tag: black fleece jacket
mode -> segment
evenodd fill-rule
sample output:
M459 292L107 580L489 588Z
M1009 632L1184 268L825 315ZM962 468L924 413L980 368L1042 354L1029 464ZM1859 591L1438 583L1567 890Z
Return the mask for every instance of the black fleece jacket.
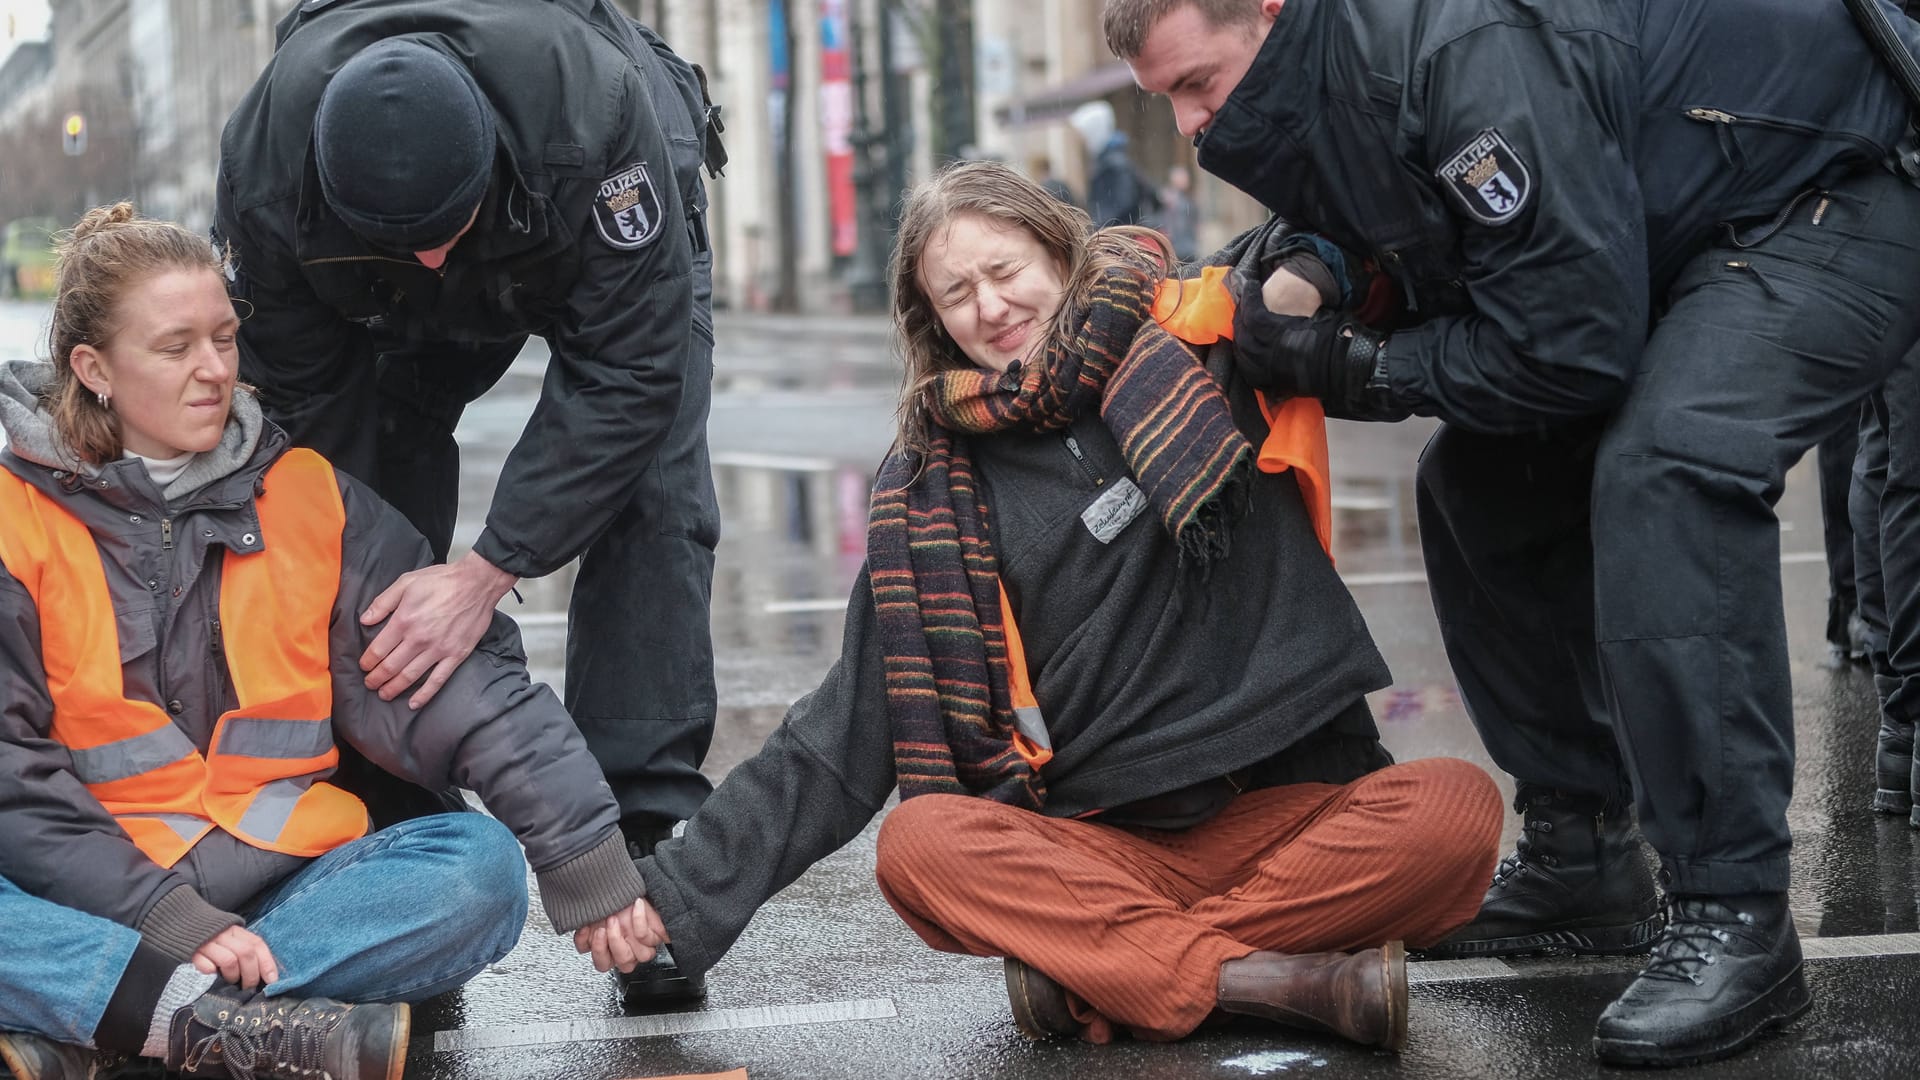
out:
M995 434L971 442L993 516L994 540L1056 754L1044 769L1048 815L1064 817L1123 808L1257 765L1265 782L1349 779L1387 761L1361 696L1388 683L1388 673L1354 603L1316 539L1293 475L1255 474L1250 510L1234 524L1230 554L1205 576L1179 565L1174 542L1148 509L1103 545L1082 522L1081 513L1127 475L1117 443L1100 420L1086 417L1064 432ZM701 972L719 960L766 900L860 832L885 803L896 782L884 696L882 654L868 581L863 571L849 601L842 655L815 691L798 701L755 757L737 767L688 824L684 837L666 842L640 868L683 968ZM1249 390L1230 385L1237 423L1256 441L1266 433Z

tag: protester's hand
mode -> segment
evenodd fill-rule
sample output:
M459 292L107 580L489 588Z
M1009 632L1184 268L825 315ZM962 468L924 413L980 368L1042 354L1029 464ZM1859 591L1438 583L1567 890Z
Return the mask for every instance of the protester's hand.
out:
M575 951L590 955L597 971L605 972L617 968L625 973L652 959L658 947L669 941L661 919L643 896L629 908L624 908L605 918L581 927L574 935Z
M367 687L388 702L425 677L409 701L410 708L423 708L476 646L489 624L496 604L518 579L471 552L456 563L427 567L404 574L378 596L361 616L361 624L369 627L388 620L360 659Z
M1366 385L1371 378L1381 339L1332 308L1322 306L1320 292L1311 282L1283 269L1258 286L1250 276L1237 273L1229 276L1229 285L1235 295L1233 342L1236 366L1253 387L1273 396L1318 398L1339 415L1364 415L1370 410ZM1314 295L1311 314L1299 314L1299 309L1309 305L1289 282L1281 282L1295 311L1281 314L1268 309L1265 297L1282 274L1305 284Z
M1294 267L1283 263L1268 277L1261 287L1261 298L1267 310L1277 315L1310 317L1319 310L1323 302L1323 292L1319 284L1295 272Z
M205 943L193 954L192 962L196 970L204 974L218 974L223 980L249 990L277 981L279 975L276 962L264 940L242 926L230 926Z

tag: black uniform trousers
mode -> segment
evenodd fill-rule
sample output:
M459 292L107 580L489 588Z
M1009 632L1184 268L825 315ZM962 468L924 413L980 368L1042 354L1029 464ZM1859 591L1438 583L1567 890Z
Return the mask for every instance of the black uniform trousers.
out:
M1730 894L1787 889L1791 838L1785 815L1793 783L1793 725L1775 507L1790 466L1854 412L1920 338L1920 189L1876 169L1809 196L1780 218L1731 230L1685 266L1666 296L1626 402L1605 422L1580 422L1543 436L1490 437L1442 427L1424 453L1418 472L1418 508L1433 598L1466 706L1496 762L1520 781L1619 802L1631 791L1645 832L1678 894Z
M1859 441L1858 424L1844 423L1817 445L1816 458L1822 519L1822 536L1828 574L1828 610L1825 640L1844 649L1850 646L1849 617L1857 613L1858 605L1854 533L1851 521L1851 487Z
M1867 623L1870 655L1883 714L1905 725L1920 721L1920 356L1914 356L1893 373L1880 390L1870 396L1860 418L1859 441L1851 500L1861 618Z
M655 836L692 815L713 787L699 770L712 740L717 706L709 607L720 519L706 437L712 384L711 253L695 254L695 326L680 407L666 440L637 481L625 508L585 547L569 602L564 701L620 802L623 828L631 839ZM379 415L353 431L298 433L296 438L323 451L340 467L365 480L424 534L438 559L446 559L457 520L461 463L454 431L465 409L502 378L526 341L524 337L482 344L385 343L374 368ZM276 420L298 426L298 410Z

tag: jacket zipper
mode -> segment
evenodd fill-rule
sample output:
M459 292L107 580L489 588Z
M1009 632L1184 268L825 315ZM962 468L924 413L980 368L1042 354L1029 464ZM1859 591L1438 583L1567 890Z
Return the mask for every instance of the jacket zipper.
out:
M1723 130L1742 125L1812 137L1841 139L1874 153L1882 153L1882 148L1875 146L1869 138L1852 133L1827 131L1817 126L1788 121L1739 115L1708 107L1693 107L1683 111L1688 118L1722 126Z
M172 532L173 528L171 518L167 517L161 520L162 546L163 551L171 551L173 547Z
M1094 470L1085 456L1076 438L1069 434L1064 437L1066 447L1079 465L1090 482L1097 486L1103 486L1104 480Z
M377 255L357 255L353 256L342 256L322 257L301 261L301 266L315 266L336 263L370 261L382 261L401 265L427 269L423 264L417 261Z

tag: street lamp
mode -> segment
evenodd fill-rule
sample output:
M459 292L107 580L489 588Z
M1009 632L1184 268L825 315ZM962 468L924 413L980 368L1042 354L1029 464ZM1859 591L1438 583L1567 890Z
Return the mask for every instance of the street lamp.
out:
M63 150L67 156L79 156L85 152L87 145L87 131L84 117L80 113L76 112L68 115L65 119L62 130Z

